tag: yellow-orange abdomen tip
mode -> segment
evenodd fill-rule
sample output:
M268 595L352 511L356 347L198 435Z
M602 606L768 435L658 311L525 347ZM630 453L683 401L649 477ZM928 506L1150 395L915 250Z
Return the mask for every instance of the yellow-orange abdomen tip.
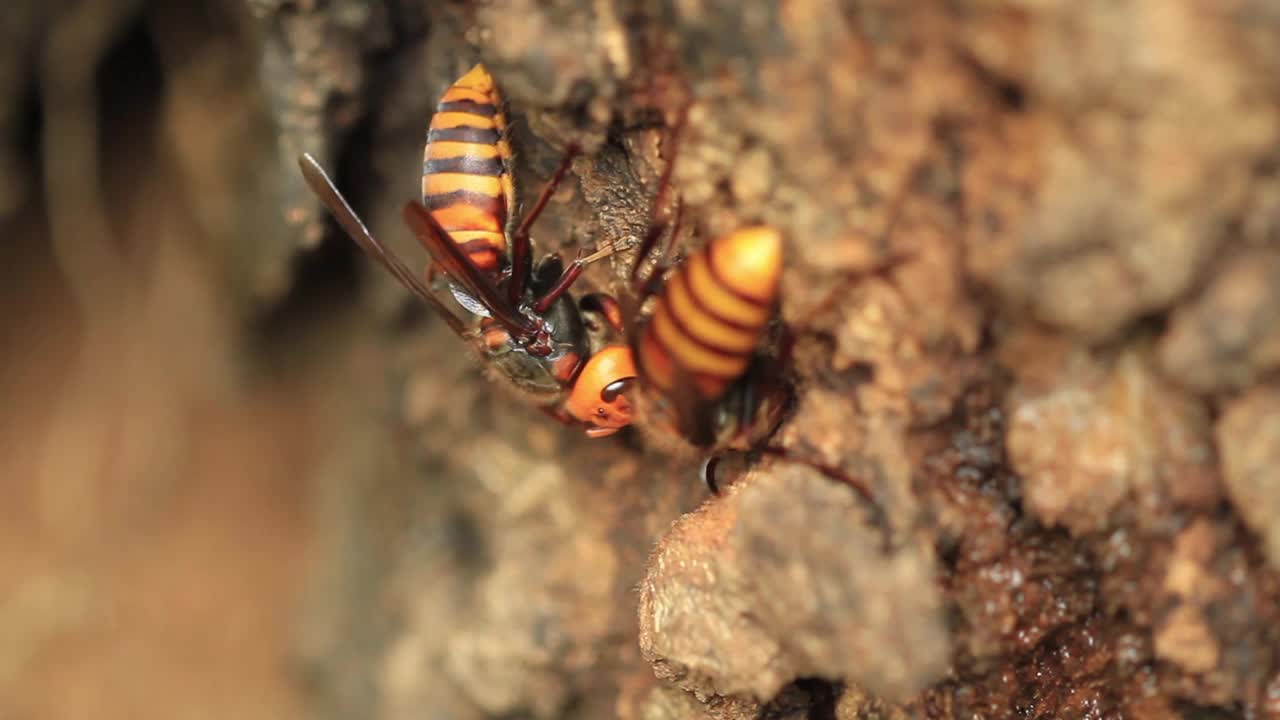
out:
M717 240L712 247L712 260L723 282L739 292L765 303L771 302L777 296L783 261L783 241L780 233L770 227L758 226L740 229Z
M492 89L494 85L492 77L485 66L481 63L477 63L474 67L455 82L455 85L471 88L485 90Z

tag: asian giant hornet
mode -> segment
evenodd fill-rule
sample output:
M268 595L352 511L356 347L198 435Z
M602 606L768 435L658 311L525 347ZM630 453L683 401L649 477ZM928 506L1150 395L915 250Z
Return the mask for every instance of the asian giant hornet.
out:
M643 433L669 447L684 444L704 455L703 479L715 491L714 468L720 456L729 451L755 451L778 426L791 401L791 388L783 379L782 360L769 353L766 346L786 343L785 331L776 315L783 261L782 234L769 226L747 226L713 239L673 269L666 268L669 246L646 278L639 278L639 269L666 223L653 223L632 268L635 298L626 336L638 370L632 398L634 416ZM639 309L652 297L652 309L640 318ZM679 223L679 210L670 237L674 238ZM660 183L659 204L667 189ZM670 182L665 171L661 183Z
M444 92L430 123L424 154L421 202L407 202L403 218L434 260L433 270L443 271L449 291L470 316L463 318L446 307L425 282L373 236L315 159L304 152L298 163L307 183L351 238L413 294L436 311L455 333L472 345L490 368L532 399L545 412L563 421L583 424L588 437L604 437L622 427L617 418L630 416L628 401L620 392L634 373L630 353L622 346L607 347L587 330L583 312L601 313L614 328L621 330L616 302L606 296L585 295L578 303L568 292L587 264L613 253L612 247L574 259L566 268L558 255L549 255L533 266L530 229L564 177L578 149L571 147L534 206L517 224L514 214L515 190L501 98L490 74L479 63Z
M704 451L749 450L776 427L789 400L789 391L781 376L781 365L760 347L771 330L782 330L775 317L780 288L783 242L780 233L767 226L745 227L714 239L669 273L659 290L648 282L638 301L657 296L646 320L636 321L629 335L640 382L635 401L638 416L657 418L691 445Z
M687 118L687 107L670 131L671 150L659 182L650 225L631 268L632 298L626 322L626 334L637 377L618 379L632 400L630 414L618 418L624 423L634 421L647 436L668 447L688 446L704 456L702 478L711 491L718 492L714 469L722 456L730 452L767 454L811 467L829 478L849 485L874 506L871 491L859 480L838 469L794 455L785 448L767 443L792 403L793 390L784 373L792 337L777 315L784 255L783 237L776 229L761 225L744 227L715 238L672 269L667 263L681 220L679 204L671 223L657 219L670 189L679 138ZM654 268L643 278L639 272L663 234L669 238ZM642 308L650 299L653 307L642 315Z

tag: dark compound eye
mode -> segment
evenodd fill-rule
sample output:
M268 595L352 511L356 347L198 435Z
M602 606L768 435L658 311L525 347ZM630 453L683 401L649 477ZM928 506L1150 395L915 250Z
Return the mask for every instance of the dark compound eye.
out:
M606 416L606 412L604 408L598 407L596 410L596 415L602 418Z
M636 378L633 376L617 380L611 383L604 388L601 393L601 399L606 403L611 403L615 401L619 395L627 390L635 380Z

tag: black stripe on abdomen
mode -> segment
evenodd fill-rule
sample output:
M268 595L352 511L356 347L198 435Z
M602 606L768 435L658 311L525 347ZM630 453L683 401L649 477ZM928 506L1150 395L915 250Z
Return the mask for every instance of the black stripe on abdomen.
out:
M464 155L456 157L431 159L424 162L423 174L450 173L462 173L472 175L495 177L502 175L505 169L502 161L498 158L488 158L477 156Z
M488 118L497 115L497 109L495 105L491 103L483 103L472 100L463 99L440 103L436 112L459 112L472 114Z
M451 191L453 192L431 194L424 198L424 206L429 210L435 210L463 204L482 210L496 216L500 216L503 211L504 198L500 196L490 196L480 193L463 190Z
M428 133L428 142L439 141L465 142L491 145L497 143L500 139L500 133L495 129L464 126L446 128L431 128Z

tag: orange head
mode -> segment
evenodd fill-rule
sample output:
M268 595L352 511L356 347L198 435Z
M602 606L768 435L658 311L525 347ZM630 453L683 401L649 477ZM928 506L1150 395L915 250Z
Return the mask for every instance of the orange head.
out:
M565 409L571 417L588 424L587 435L594 438L610 435L631 423L632 408L625 392L635 380L636 372L630 348L619 344L605 348L591 356L579 374L565 403Z

